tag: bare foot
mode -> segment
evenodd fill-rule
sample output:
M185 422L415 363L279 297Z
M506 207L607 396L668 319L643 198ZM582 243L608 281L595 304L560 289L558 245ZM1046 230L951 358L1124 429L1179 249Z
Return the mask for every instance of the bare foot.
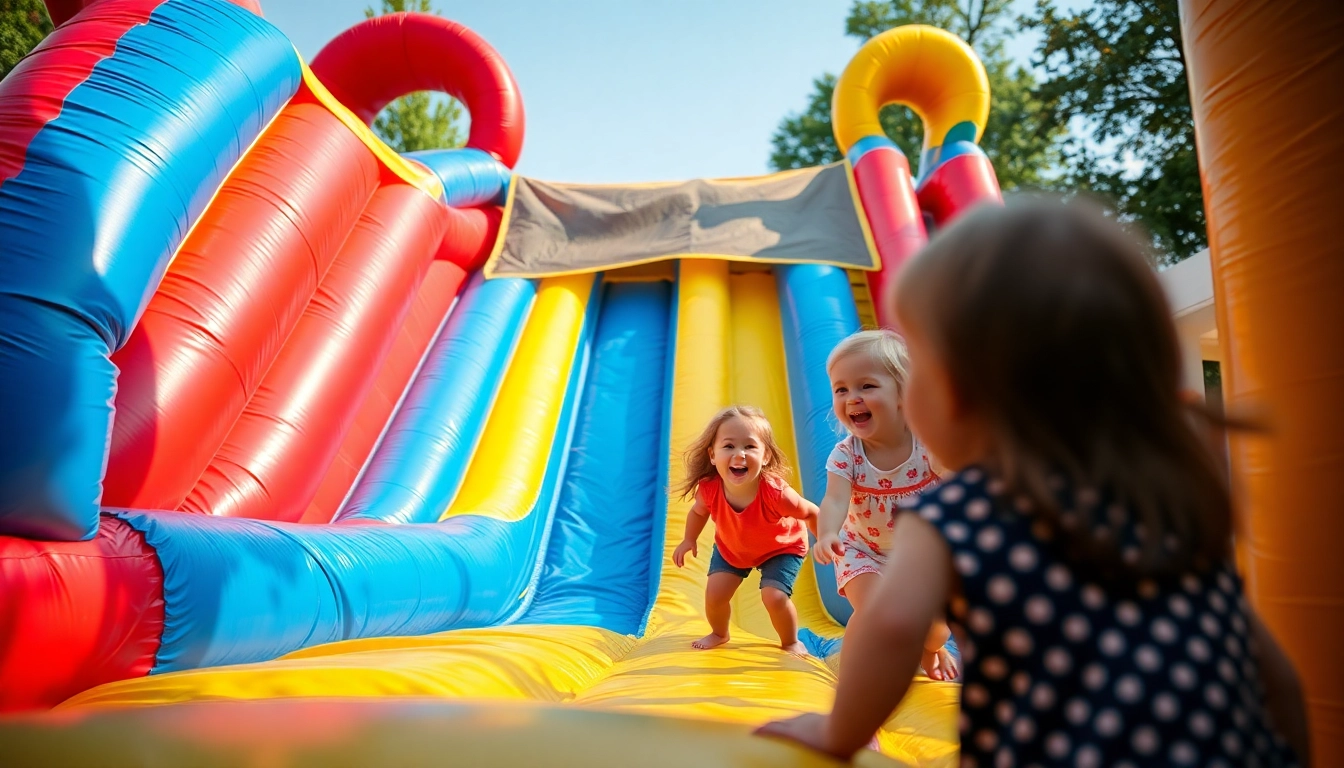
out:
M801 641L796 641L790 644L781 645L781 648L787 653L800 657L806 657L810 655Z
M729 640L729 636L721 636L715 633L711 633L699 639L692 642L692 647L700 650L706 650L714 648L724 644Z

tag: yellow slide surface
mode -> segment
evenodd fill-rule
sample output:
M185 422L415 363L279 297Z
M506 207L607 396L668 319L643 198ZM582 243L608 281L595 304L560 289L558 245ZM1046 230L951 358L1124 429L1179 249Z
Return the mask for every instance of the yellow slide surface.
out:
M641 638L587 626L517 625L452 631L430 636L355 640L308 648L268 662L172 673L108 684L80 694L62 705L65 710L226 700L409 697L542 702L580 708L685 718L655 725L615 727L602 718L573 720L572 727L592 734L592 750L622 749L631 755L642 732L650 743L683 744L687 764L779 764L778 755L792 753L796 765L825 763L798 750L779 752L780 745L759 746L742 729L776 718L828 709L834 696L835 672L825 661L782 653L758 595L757 576L745 583L735 599L732 641L713 651L694 651L689 643L705 633L703 599L713 526L701 536L699 558L680 570L671 564L671 552L681 538L690 504L674 497L668 504L659 589ZM784 451L796 457L775 279L769 272L730 274L727 262L688 260L680 262L669 454L671 486L683 476L681 453L717 409L732 402L751 402L768 413ZM592 281L583 277L546 280L491 416L466 485L447 515L483 514L511 519L529 512L537 496L533 484L514 485L501 461L524 454L529 465L545 462L563 392L554 384L567 378ZM879 738L882 753L912 765L956 764L958 685L919 679ZM793 595L803 624L824 637L839 637L843 630L824 611L809 560ZM556 723L572 721L521 707L516 717L538 717L538 739L574 738ZM572 751L551 755L562 764L575 764ZM776 755L774 763L749 760L746 755ZM882 760L870 752L860 762L875 765ZM454 720L447 732L468 727ZM372 729L396 727L373 721Z

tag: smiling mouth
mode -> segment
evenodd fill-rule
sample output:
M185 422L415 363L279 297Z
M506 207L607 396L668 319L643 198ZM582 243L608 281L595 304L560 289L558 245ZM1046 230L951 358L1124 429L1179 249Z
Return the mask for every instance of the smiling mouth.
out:
M748 468L744 466L745 467L729 467L729 470L732 475L737 478L744 478L748 472Z
M854 413L850 413L849 417L852 423L856 425L860 425L868 423L871 419L871 413L866 411L864 412Z

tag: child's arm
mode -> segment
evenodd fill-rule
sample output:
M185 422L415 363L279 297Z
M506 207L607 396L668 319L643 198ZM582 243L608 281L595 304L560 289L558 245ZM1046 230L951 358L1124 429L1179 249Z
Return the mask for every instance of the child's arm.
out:
M950 629L945 621L940 618L933 623L925 640L923 652L920 663L930 678L935 680L950 681L954 680L959 674L955 659L950 652L946 650L946 644L951 635Z
M673 554L674 564L679 568L684 566L685 557L687 552L698 559L698 538L709 520L709 513L697 499L687 516L683 540L676 548Z
M1252 637L1258 646L1261 672L1265 688L1265 704L1274 725L1293 748L1301 765L1305 767L1311 765L1310 741L1307 715L1299 679L1291 662L1263 623L1253 611L1247 611Z
M810 714L764 726L757 732L791 739L845 760L867 744L903 698L914 675L931 624L940 617L952 585L951 555L939 533L924 520L909 514L897 529L897 536L869 607L854 616L846 632L834 706L829 716Z
M815 538L818 534L817 521L819 510L817 506L800 495L790 487L785 486L782 493L783 501L781 512L787 516L803 520L807 526L809 531Z
M819 508L819 518L817 524L817 544L814 550L814 556L818 563L827 564L845 554L840 537L840 532L847 515L852 489L851 483L845 478L828 471L826 492Z

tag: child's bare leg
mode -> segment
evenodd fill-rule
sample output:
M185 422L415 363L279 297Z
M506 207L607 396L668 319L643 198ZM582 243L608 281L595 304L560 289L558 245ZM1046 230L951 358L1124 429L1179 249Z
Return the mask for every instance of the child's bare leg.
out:
M789 596L781 590L774 587L766 586L761 589L762 601L770 617L772 624L780 639L782 650L804 657L807 653L803 645L798 639L798 622L796 609Z
M851 604L855 613L861 612L867 598L879 582L880 574L871 572L865 572L854 576L844 586L845 596Z
M731 599L742 582L742 577L730 572L716 572L709 574L705 599L705 613L711 629L711 633L693 642L692 646L697 649L706 650L726 643L729 639L729 621L731 613Z

